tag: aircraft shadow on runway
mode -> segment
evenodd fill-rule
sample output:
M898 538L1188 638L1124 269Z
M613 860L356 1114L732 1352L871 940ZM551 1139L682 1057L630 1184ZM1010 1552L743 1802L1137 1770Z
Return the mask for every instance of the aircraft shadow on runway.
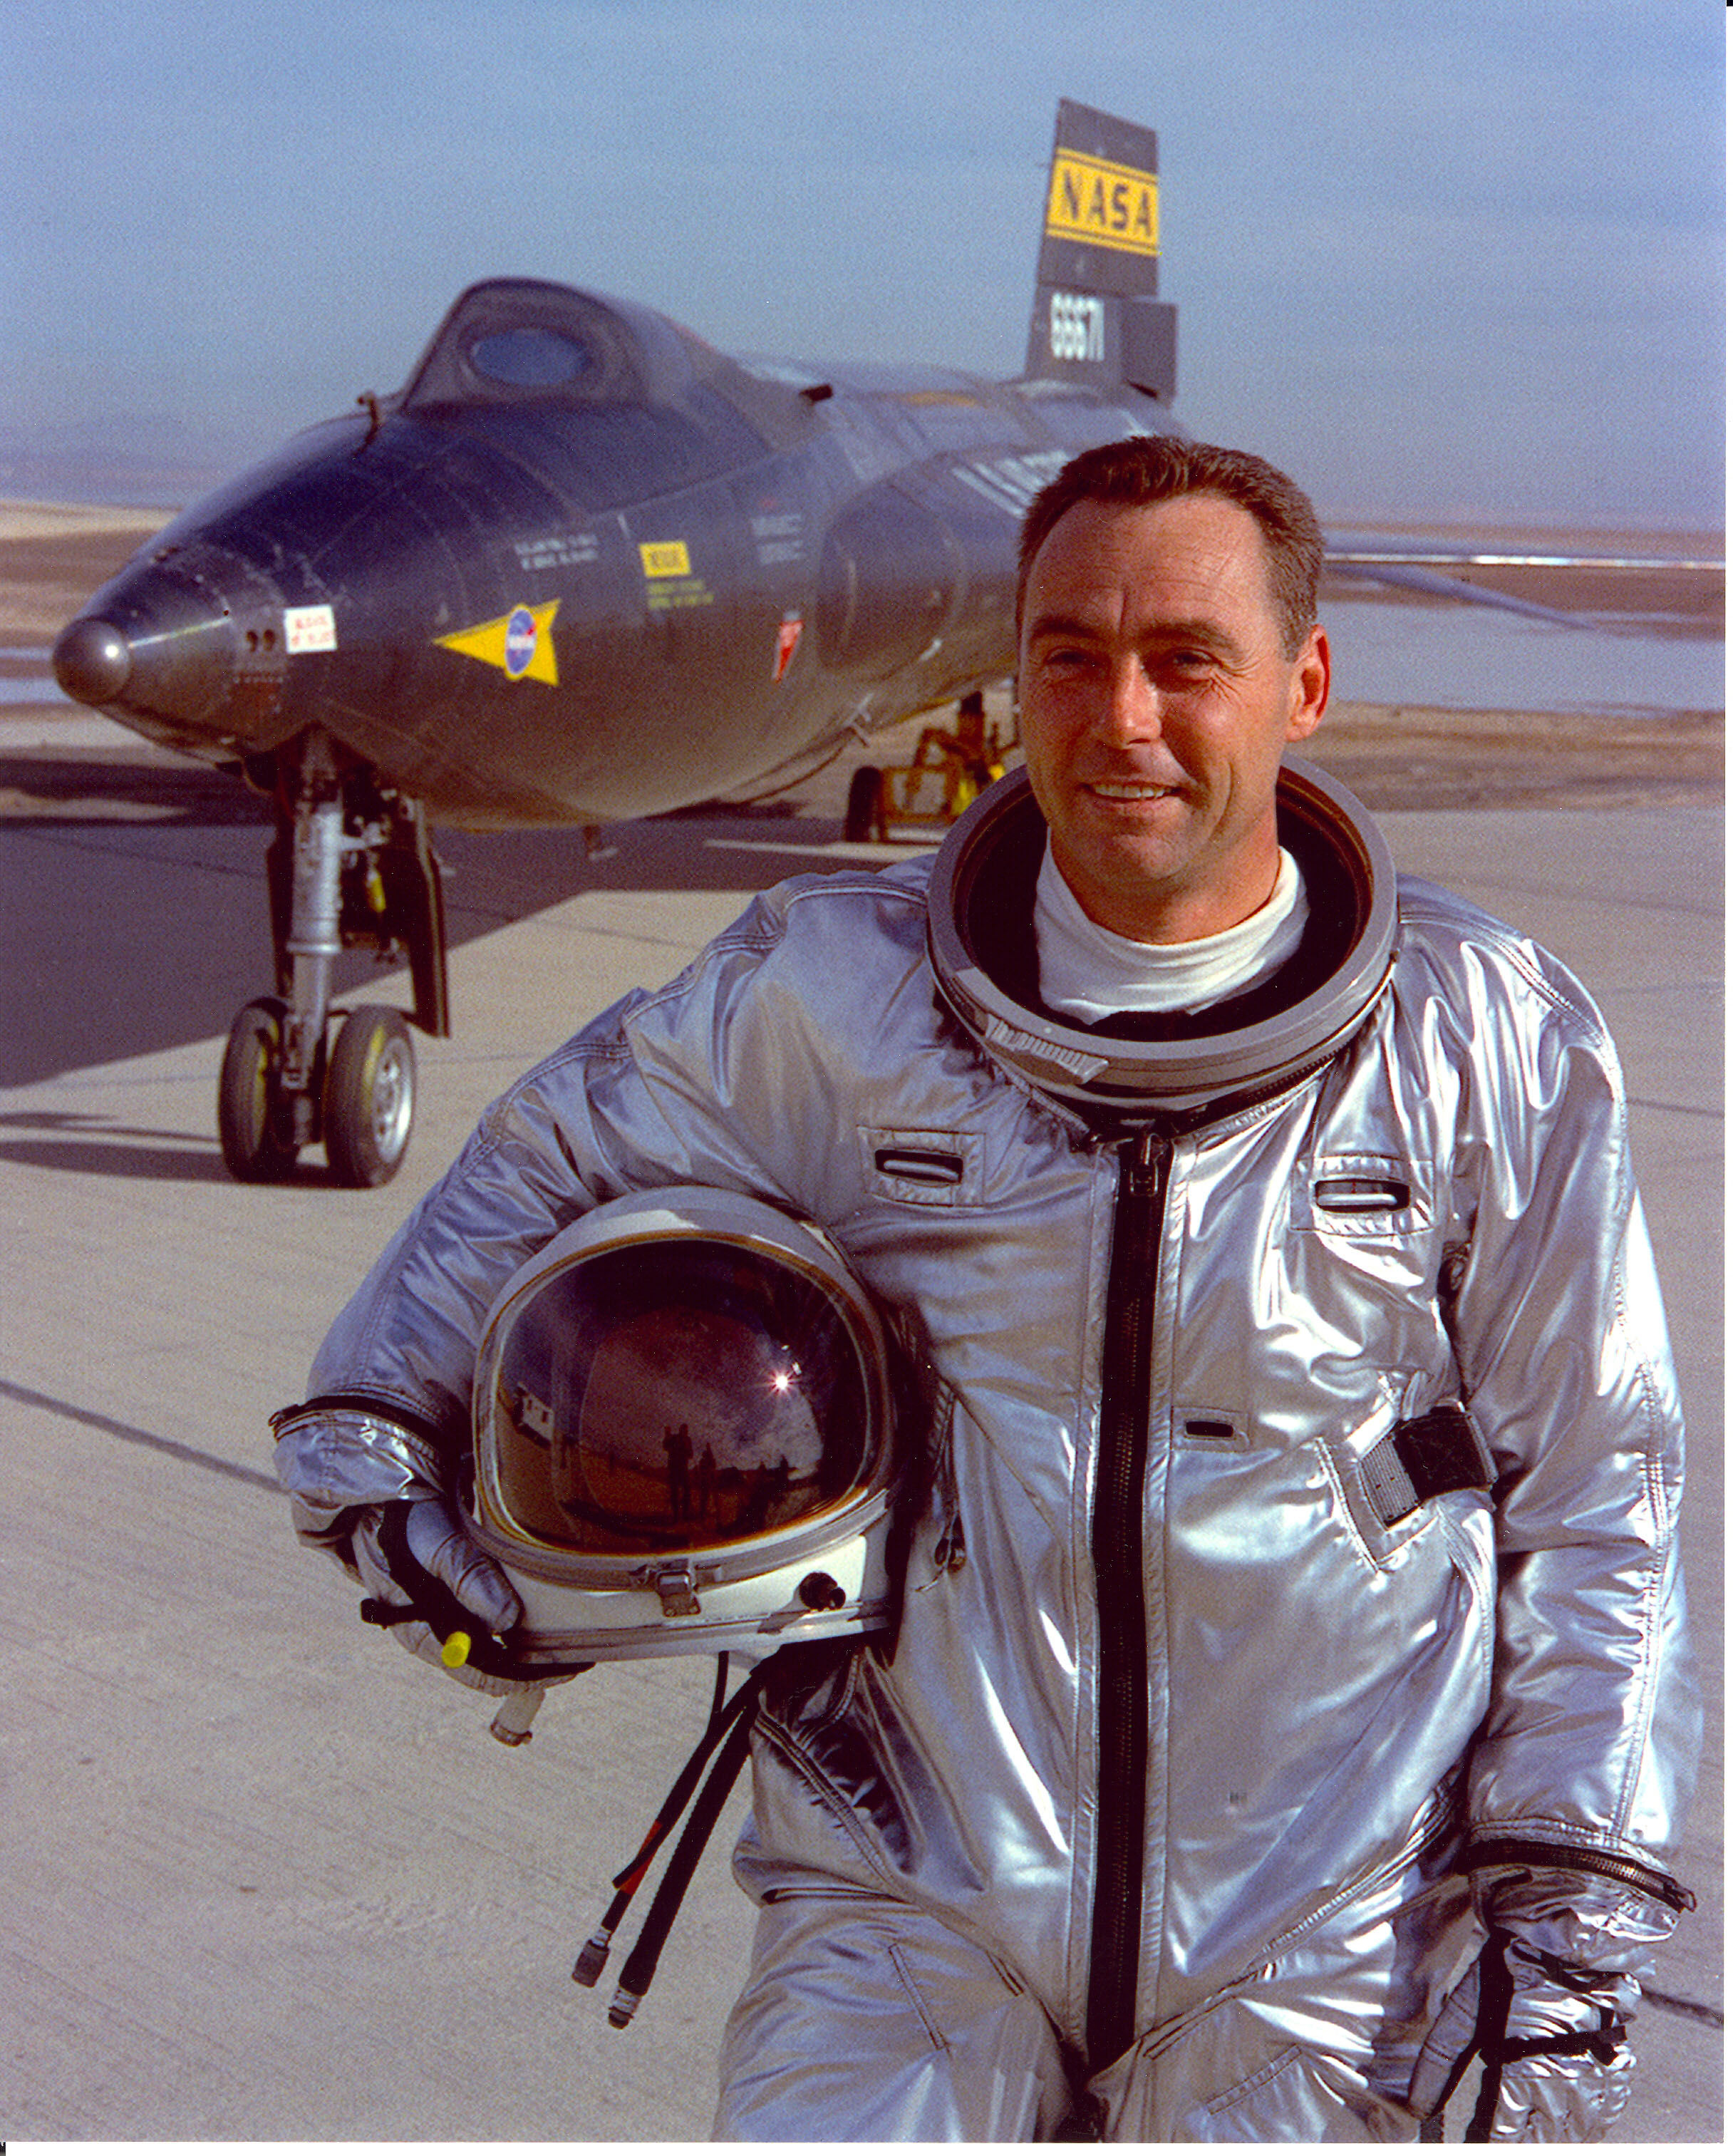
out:
M269 808L233 781L197 767L117 764L109 757L0 757L0 912L8 927L0 954L0 1088L38 1086L70 1074L224 1035L238 1006L272 988L264 863ZM753 891L795 873L858 866L858 857L833 852L841 820L797 808L695 812L605 829L592 855L579 830L436 833L435 847L446 869L449 933L454 947L586 891ZM0 1118L0 1158L133 1174L222 1176L213 1132L208 1153L187 1150L183 1134L133 1132L110 1149L78 1137L75 1113ZM365 1000L379 972L363 954L350 954L338 967L338 1001ZM466 1021L459 995L453 1024L461 1041Z
M0 1113L0 1160L14 1165L131 1179L219 1183L229 1183L214 1133L208 1143L188 1141L187 1133L120 1125L103 1116L66 1112Z

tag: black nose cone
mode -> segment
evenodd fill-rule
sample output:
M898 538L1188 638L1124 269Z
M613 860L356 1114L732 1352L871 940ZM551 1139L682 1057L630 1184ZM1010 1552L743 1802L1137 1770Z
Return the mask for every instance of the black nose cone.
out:
M121 696L132 674L133 654L126 637L108 620L88 616L74 621L63 631L54 649L52 663L56 680L65 695L83 704L100 707L115 703Z

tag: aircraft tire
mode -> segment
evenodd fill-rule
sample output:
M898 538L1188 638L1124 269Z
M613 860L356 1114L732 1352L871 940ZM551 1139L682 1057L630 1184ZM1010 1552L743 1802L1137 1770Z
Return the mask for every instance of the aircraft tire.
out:
M294 1172L299 1147L285 1134L285 1116L278 1076L282 1058L285 1007L280 1000L267 998L252 1001L238 1014L230 1031L220 1074L218 1108L218 1132L223 1160L232 1177L243 1183L264 1183L286 1180Z
M383 1006L361 1006L344 1021L330 1060L325 1087L324 1120L326 1150L334 1181L356 1188L380 1187L394 1176L408 1149L415 1107L415 1056L407 1024L398 1011Z
M882 773L879 767L869 765L859 767L851 777L845 812L843 837L850 844L884 839L884 833Z

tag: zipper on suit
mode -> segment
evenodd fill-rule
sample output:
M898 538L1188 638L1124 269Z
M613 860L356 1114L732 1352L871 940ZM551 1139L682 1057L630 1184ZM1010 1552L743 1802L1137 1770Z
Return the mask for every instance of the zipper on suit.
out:
M1143 1521L1151 1405L1154 1305L1172 1145L1164 1134L1145 1130L1121 1154L1108 1285L1097 1472L1090 1531L1099 1625L1097 1837L1086 2037L1089 2067L1099 2071L1133 2041L1141 1936L1149 1728Z

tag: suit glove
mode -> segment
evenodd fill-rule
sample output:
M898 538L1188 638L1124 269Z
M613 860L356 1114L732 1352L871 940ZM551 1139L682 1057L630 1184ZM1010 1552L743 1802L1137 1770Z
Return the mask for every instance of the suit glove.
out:
M522 1605L502 1570L474 1543L446 1495L447 1462L430 1436L411 1430L364 1401L321 1401L284 1411L273 1419L277 1476L290 1494L296 1532L304 1543L326 1550L369 1591L362 1614L392 1630L409 1650L474 1689L497 1696L531 1688L547 1679L486 1675L449 1647L454 1632L472 1633L486 1649L522 1620Z
M1503 1932L1494 1931L1477 1963L1450 1994L1418 2056L1408 2103L1423 2119L1438 2113L1476 2054L1484 2061L1479 2100L1465 2140L1527 2142L1590 2141L1602 2138L1626 2107L1636 2064L1628 2041L1628 2025L1641 1995L1636 1979L1627 1972L1579 1969Z
M508 1634L522 1620L522 1604L503 1571L475 1544L446 1502L435 1496L388 1508L368 1508L357 1517L351 1543L356 1568L370 1593L361 1614L386 1628L411 1652L470 1687L497 1697L541 1686L546 1678L487 1674L469 1660L472 1646L494 1648L494 1635Z

